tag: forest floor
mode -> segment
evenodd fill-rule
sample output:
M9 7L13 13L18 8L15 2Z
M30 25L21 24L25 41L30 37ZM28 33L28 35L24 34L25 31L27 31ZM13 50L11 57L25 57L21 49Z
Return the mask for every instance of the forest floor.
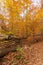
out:
M13 52L10 52L2 58L0 58L0 65L43 65L43 41L37 42L33 44L30 45L30 47L27 43L27 40L24 40L24 43L21 48L18 44L17 51ZM1 41L0 43L0 48L8 47L6 46L9 45L9 42L7 40L6 42L4 40L3 45ZM12 42L10 42L10 45L12 43L16 43L14 41ZM29 43L29 42L28 41L28 43Z

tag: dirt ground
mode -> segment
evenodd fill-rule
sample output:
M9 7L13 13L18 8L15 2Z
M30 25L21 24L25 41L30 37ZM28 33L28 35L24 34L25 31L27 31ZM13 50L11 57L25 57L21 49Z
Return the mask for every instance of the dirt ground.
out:
M23 48L20 48L18 47L16 52L10 52L5 56L2 58L0 58L0 65L43 65L43 41L42 41L32 44L29 46L26 44L25 46L25 44L21 47ZM26 43L26 42L25 41L25 43ZM2 46L3 46L3 45L2 44ZM0 48L1 48L1 47L0 46Z

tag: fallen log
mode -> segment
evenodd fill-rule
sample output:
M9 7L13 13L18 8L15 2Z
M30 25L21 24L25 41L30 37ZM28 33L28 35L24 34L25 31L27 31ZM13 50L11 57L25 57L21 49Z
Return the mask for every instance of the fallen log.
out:
M1 40L2 42L6 40L11 42L11 44L7 45L7 47L5 48L0 49L0 58L4 57L4 56L10 52L15 52L18 45L22 46L20 45L22 44L20 44L22 39L20 37L19 39L17 38L8 39L4 38L5 39ZM13 40L15 43L13 45L12 42ZM12 46L12 47L11 48L11 46Z
M16 47L11 47L13 48L8 48L0 49L0 58L4 57L6 55L10 52L15 52L16 51Z

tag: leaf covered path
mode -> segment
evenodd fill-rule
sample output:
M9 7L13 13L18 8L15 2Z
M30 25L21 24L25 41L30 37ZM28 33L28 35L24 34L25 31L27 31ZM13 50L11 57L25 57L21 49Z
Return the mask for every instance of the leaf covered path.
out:
M17 65L43 65L43 41L42 42L39 42L31 45L29 48L28 45L25 46L25 45L22 48L23 53L22 53L23 57L21 58L21 55L20 58L16 58L19 57L20 54L21 54L21 51L20 52L11 52L7 54L6 56L3 57L2 62L0 62L0 65L16 65L17 64ZM18 56L16 57L16 56ZM23 60L23 61L22 61Z

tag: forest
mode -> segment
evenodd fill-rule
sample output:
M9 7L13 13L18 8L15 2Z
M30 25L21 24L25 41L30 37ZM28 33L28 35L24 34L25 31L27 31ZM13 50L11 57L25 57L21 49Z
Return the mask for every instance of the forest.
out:
M43 0L0 0L0 65L43 65Z

